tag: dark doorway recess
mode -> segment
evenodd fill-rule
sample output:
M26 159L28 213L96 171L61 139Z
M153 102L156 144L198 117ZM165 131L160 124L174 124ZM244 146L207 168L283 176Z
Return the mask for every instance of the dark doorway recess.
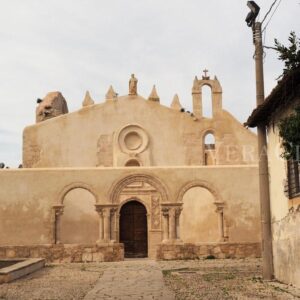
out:
M124 205L121 209L120 214L120 242L124 243L125 257L129 258L148 257L147 227L147 213L146 209L144 205L137 201L130 201Z

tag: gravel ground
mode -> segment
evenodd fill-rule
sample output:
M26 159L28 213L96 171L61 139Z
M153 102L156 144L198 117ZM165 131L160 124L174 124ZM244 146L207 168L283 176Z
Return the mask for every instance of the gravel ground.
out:
M169 288L175 292L175 299L181 300L186 299L254 299L300 299L300 290L287 285L281 284L275 281L269 282L262 281L261 274L261 259L230 260L211 260L159 262L164 274L165 283Z
M0 299L15 300L58 299L66 300L71 299L82 299L87 293L96 283L98 279L102 276L105 267L100 264L69 264L53 265L55 264L47 266L43 269L25 277L9 283L0 285Z
M221 260L216 260L163 261L156 262L157 269L161 269L163 273L166 286L175 292L175 299L179 300L190 299L203 299L207 300L228 299L300 299L300 290L277 282L264 282L261 278L261 260L257 259L233 260L229 259ZM83 299L86 294L94 288L102 276L105 270L118 272L120 263L98 263L75 264L52 264L39 271L20 279L7 284L0 284L0 299L11 300L56 300ZM137 270L143 268L142 264L146 264L144 270L152 274L147 261L139 260L139 263L127 261L123 263L125 267L130 267L133 272L129 279L135 280L139 278L138 272L134 272L135 264L137 265ZM119 290L120 285L115 284L112 286Z

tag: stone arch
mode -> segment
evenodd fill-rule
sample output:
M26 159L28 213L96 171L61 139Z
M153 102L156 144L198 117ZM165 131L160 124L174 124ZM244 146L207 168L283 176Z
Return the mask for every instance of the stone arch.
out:
M130 174L132 175L127 175L120 179L115 182L109 192L110 198L111 203L116 204L119 198L119 196L122 190L128 185L134 182L144 182L149 184L156 188L156 189L160 194L162 198L162 202L167 202L169 197L168 198L169 194L166 185L158 178L152 175L146 174Z
M192 243L203 242L216 242L225 240L225 223L224 210L225 204L222 200L221 196L212 184L200 180L196 180L186 184L181 189L177 201L183 204L183 211L181 214L181 222L180 233L184 242Z
M222 88L218 80L216 79L212 80L211 79L207 80L199 80L199 83L198 88L201 90L203 86L207 85L208 86L211 88L213 94L214 93L222 93Z
M204 146L205 144L205 140L206 136L210 134L213 135L213 136L215 140L216 143L216 134L214 129L209 129L205 130L202 134L202 141Z
M123 206L128 203L132 201L135 201L140 203L146 208L147 214L148 215L150 215L150 208L148 204L144 201L139 198L140 197L135 196L133 197L129 197L129 198L125 200L120 203L117 210L117 214L120 215L120 212Z
M95 191L94 187L91 186L91 185L81 182L75 182L66 186L62 189L58 195L57 200L59 205L63 205L63 202L65 197L67 193L74 189L79 188L84 189L90 192L95 198L96 203L98 203L98 197L96 192Z
M199 180L194 180L196 181L192 181L182 186L179 190L179 192L177 197L177 201L178 203L182 203L183 197L186 192L190 189L194 187L201 187L207 189L214 197L216 201L214 202L219 203L223 203L222 197L215 187L211 184L205 181Z
M58 224L60 232L59 234L60 238L59 239L61 243L72 244L93 244L97 239L99 235L98 231L99 227L99 217L95 207L96 202L96 198L94 194L88 189L81 186L71 187L64 195L63 200L63 211L59 219L59 224Z

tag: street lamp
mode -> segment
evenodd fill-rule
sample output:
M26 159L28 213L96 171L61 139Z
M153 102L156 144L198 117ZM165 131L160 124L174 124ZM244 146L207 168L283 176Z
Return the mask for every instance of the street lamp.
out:
M253 1L249 1L248 0L247 5L250 9L251 10L248 14L245 21L246 21L248 27L252 27L252 26L255 21L256 17L257 17L260 10L260 7Z
M262 122L257 125L258 150L259 160L259 191L261 212L260 210L261 218L262 240L263 277L265 279L270 281L273 277L273 265L272 244L271 221L270 199L269 182L267 147L266 127L264 123ZM255 60L256 82L256 103L258 108L264 101L264 85L263 62L263 49L262 40L261 23L255 21L260 9L258 5L253 1L248 1L247 6L251 9L246 18L247 26L252 27L253 35L253 42L255 46L255 54L254 56Z

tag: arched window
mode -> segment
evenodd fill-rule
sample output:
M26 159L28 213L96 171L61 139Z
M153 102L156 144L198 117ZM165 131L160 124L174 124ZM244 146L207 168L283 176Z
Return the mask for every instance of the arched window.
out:
M207 118L211 118L213 117L212 106L212 91L210 86L204 85L202 88L202 111L203 117Z
M215 153L216 155L215 148L215 138L213 134L214 133L208 132L204 137L204 150L203 148L204 156L204 165L214 165L216 164L216 160Z
M205 136L204 141L205 149L215 149L215 138L213 134L211 133L207 133Z
M139 167L140 165L139 161L135 159L130 159L130 160L126 162L125 166L128 167Z

